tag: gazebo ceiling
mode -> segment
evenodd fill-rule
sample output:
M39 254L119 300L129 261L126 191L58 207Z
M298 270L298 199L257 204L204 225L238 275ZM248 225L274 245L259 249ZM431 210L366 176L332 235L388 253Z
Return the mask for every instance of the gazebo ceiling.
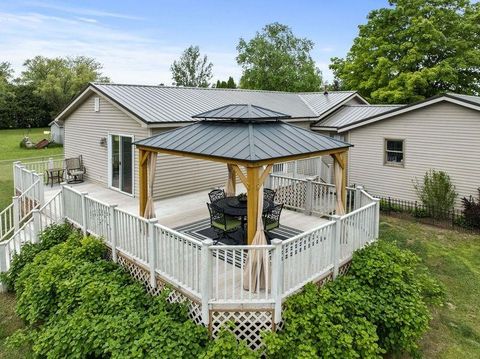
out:
M134 142L137 146L160 152L166 152L217 158L226 160L248 162L252 163L278 159L293 157L313 155L317 153L346 149L352 145L345 142L329 137L280 121L218 121L204 120L193 124L162 133L152 137Z
M251 104L231 104L192 116L192 118L238 120L275 120L291 118L291 116L286 114Z

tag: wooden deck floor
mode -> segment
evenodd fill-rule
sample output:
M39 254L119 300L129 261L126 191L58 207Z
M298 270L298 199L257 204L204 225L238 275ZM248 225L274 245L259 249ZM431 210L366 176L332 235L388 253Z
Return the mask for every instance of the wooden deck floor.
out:
M156 215L160 224L173 228L189 224L209 217L209 213L206 204L209 200L208 195L209 190L208 190L155 201ZM100 184L92 182L83 182L85 183L68 185L74 189L81 192L86 192L91 196L101 201L111 204L117 204L119 208L123 209L133 214L138 214L138 199L114 190L107 188ZM317 227L328 220L315 216L309 216L300 212L284 209L281 218L281 223L286 226L304 231ZM59 191L59 186L45 187L45 200L47 200ZM246 191L238 185L237 193Z

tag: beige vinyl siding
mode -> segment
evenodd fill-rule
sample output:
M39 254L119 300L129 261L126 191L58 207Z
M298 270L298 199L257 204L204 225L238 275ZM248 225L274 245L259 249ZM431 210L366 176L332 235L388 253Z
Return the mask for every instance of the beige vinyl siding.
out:
M414 201L417 197L412 182L416 177L421 181L426 171L430 169L442 170L448 173L456 186L459 195L457 203L460 207L460 199L464 196L477 195L477 189L480 185L480 112L446 102L442 102L430 106L362 127L351 130L349 140L355 146L350 150L349 161L349 182L364 185L369 192L378 195ZM404 167L396 167L384 165L384 139L404 139Z
M64 149L66 158L82 155L86 169L86 179L108 185L108 155L107 146L103 147L99 144L102 138L108 139L108 134L129 135L133 135L135 140L139 140L148 136L148 129L143 127L135 120L129 117L110 102L102 97L100 97L100 112L94 112L94 98L98 95L92 95L65 120L65 140ZM135 184L135 194L138 195L138 151L135 150L134 172Z
M213 188L225 185L227 177L227 168L226 164L216 162L199 160L186 157L158 154L156 177L154 189L155 199L166 198ZM152 129L152 135L160 133L169 129Z

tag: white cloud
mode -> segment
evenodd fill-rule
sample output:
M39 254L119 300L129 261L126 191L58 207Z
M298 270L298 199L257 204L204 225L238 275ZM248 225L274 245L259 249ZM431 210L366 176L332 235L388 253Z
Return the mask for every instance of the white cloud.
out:
M0 61L10 61L18 75L22 69L23 62L27 59L39 55L51 57L56 56L70 56L83 55L93 57L104 65L103 72L115 82L120 83L156 84L162 83L171 84L170 64L178 57L184 49L170 43L167 36L154 36L132 30L125 31L114 29L98 21L90 21L89 17L84 18L53 16L36 13L17 14L4 12L0 12L0 26L2 33L0 40L1 56ZM214 64L214 79L226 79L232 75L237 81L240 71L235 62L235 54L215 52L206 48L202 50Z
M76 17L77 20L89 23L97 23L99 22L95 19L83 17Z
M141 17L134 16L113 12L104 11L95 9L90 9L77 7L56 5L44 2L38 1L32 1L27 3L29 5L34 7L52 10L73 14L90 16L99 17L106 17L123 19L136 20L142 20Z

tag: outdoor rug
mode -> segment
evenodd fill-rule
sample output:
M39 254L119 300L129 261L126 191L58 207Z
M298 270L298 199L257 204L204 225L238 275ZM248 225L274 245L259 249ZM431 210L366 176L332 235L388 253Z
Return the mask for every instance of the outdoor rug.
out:
M177 231L186 234L202 241L209 238L215 240L217 239L217 233L210 227L210 219L208 218L186 225L174 229ZM303 231L286 226L280 225L280 227L270 232L269 235L270 239L277 238L281 240L285 240L301 233ZM222 238L219 242L229 245L236 245L241 244L244 240L241 239L245 237L243 230L239 230L239 231L229 234L229 238Z

